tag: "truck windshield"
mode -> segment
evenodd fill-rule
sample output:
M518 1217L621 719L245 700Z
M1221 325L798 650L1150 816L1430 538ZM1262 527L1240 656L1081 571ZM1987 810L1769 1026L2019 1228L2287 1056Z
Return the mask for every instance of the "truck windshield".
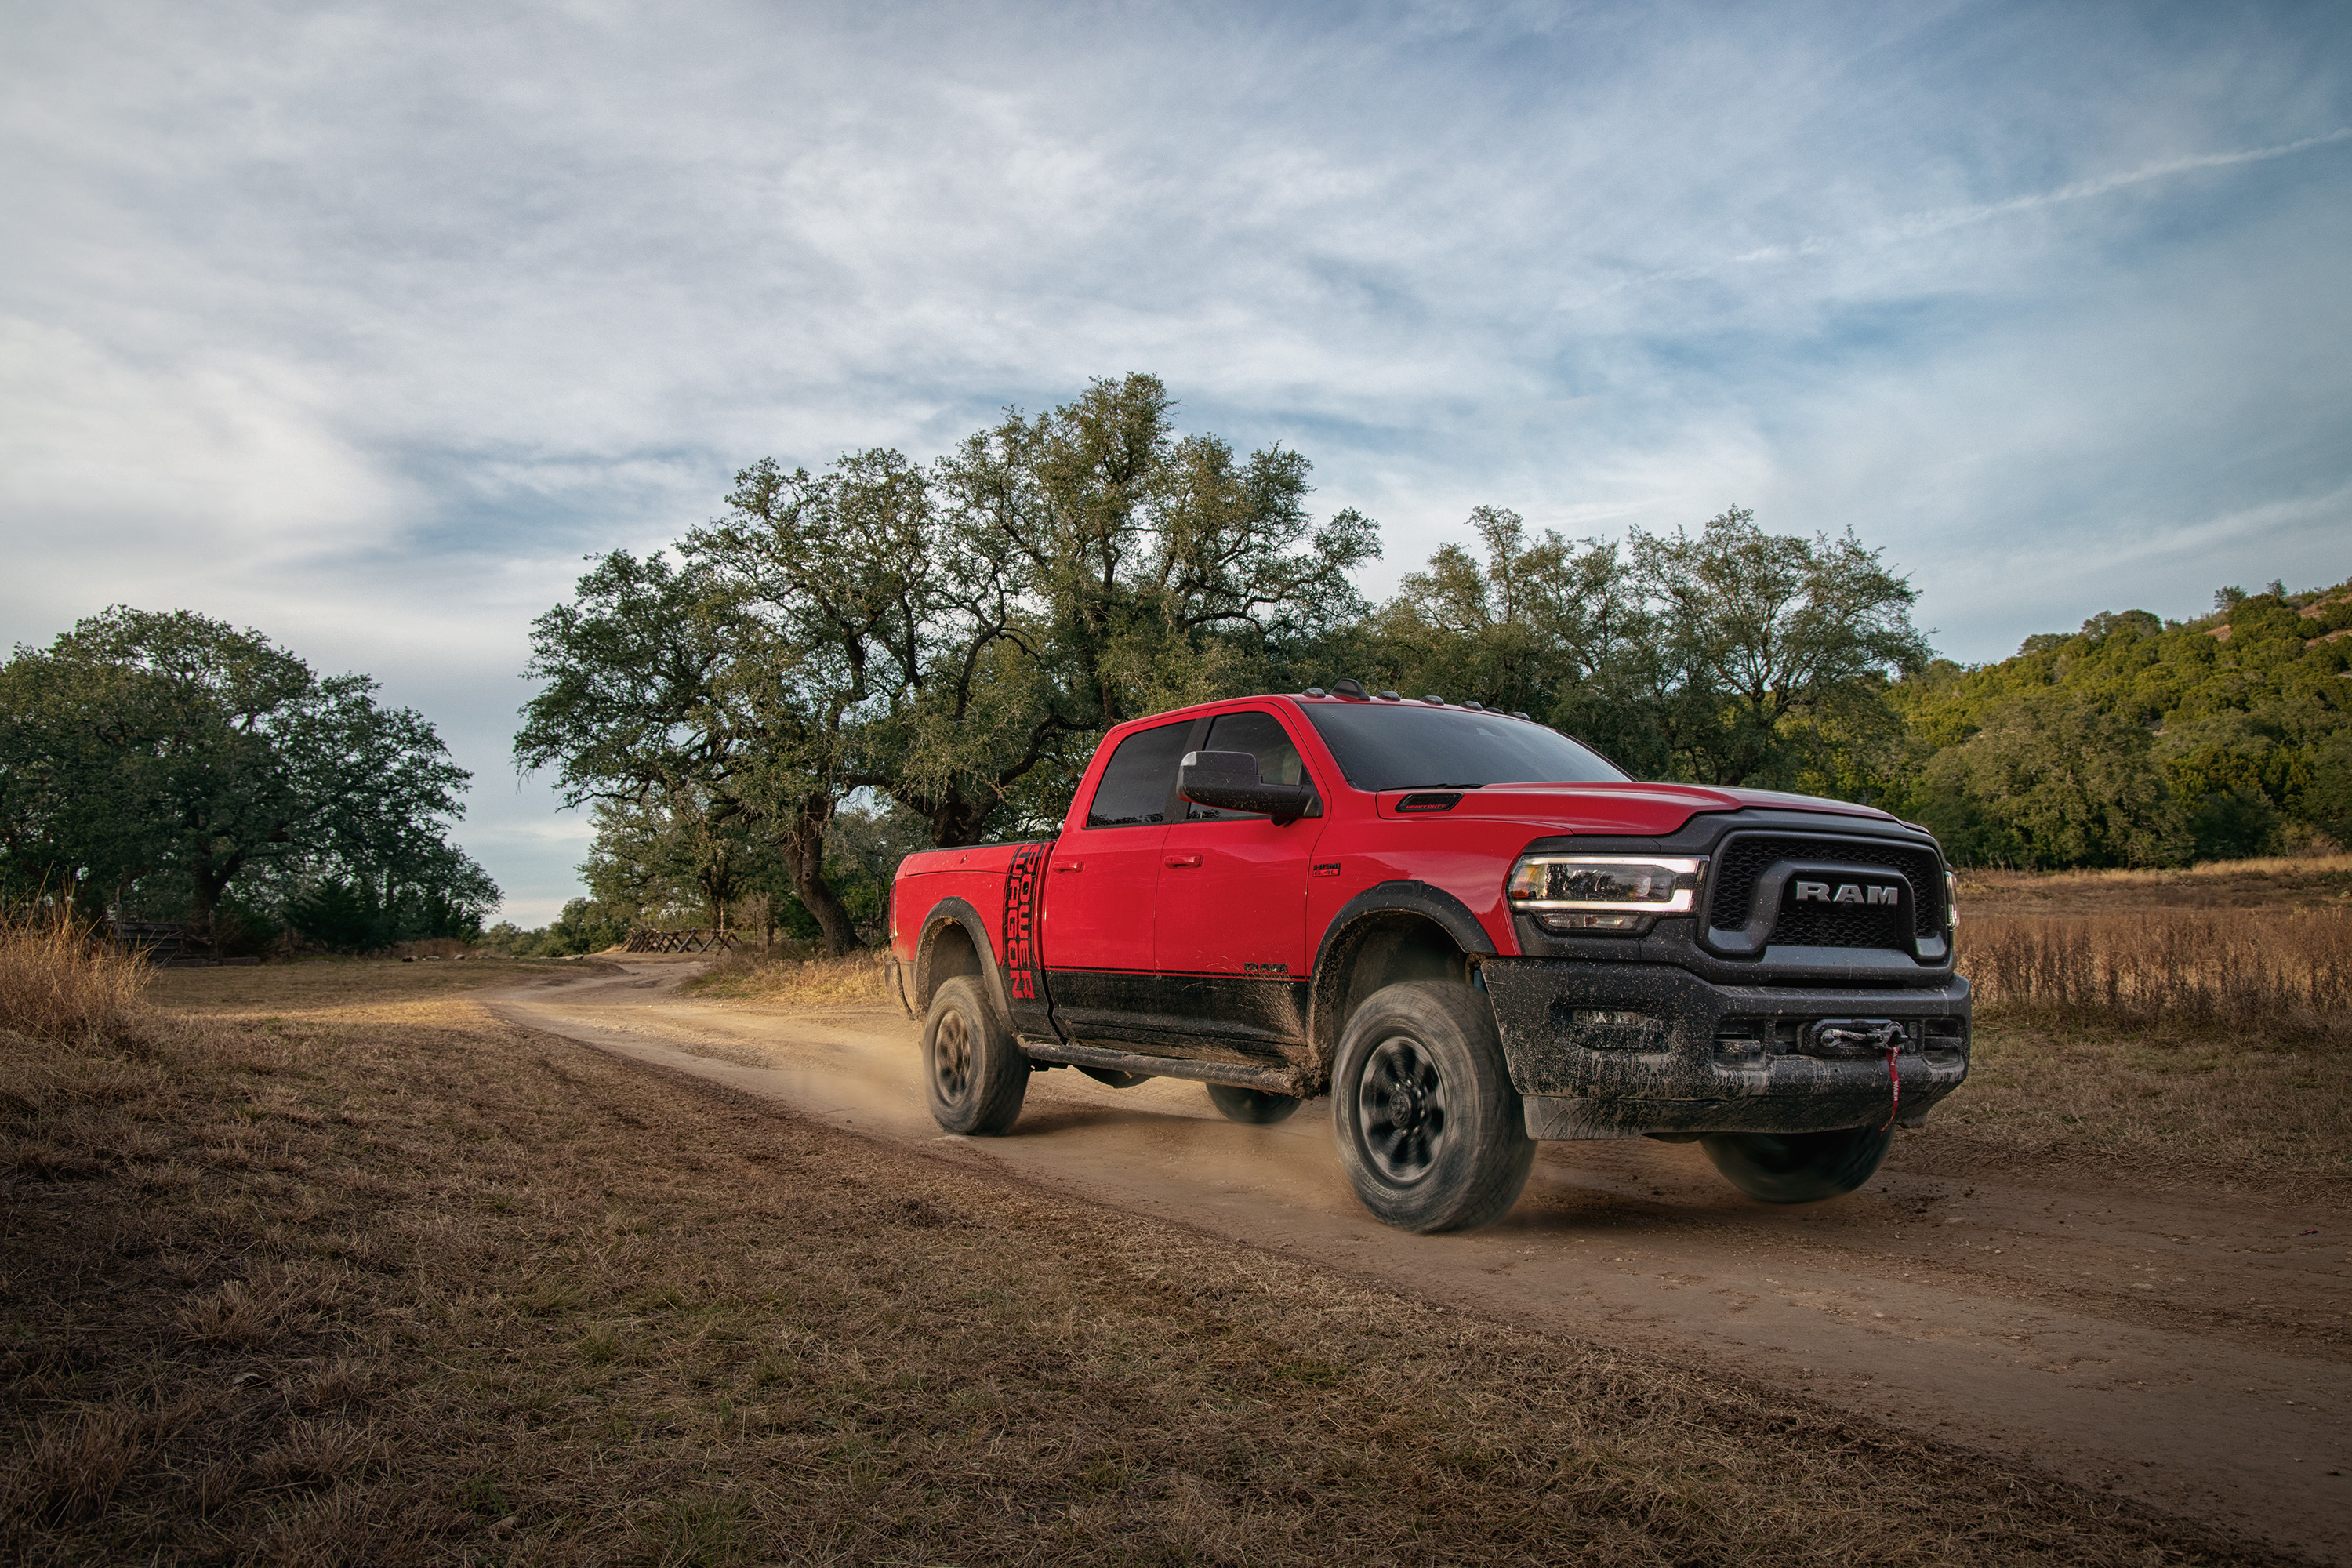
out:
M1627 782L1630 776L1593 751L1543 725L1497 715L1391 702L1302 703L1351 785L1365 791L1477 786L1507 783Z

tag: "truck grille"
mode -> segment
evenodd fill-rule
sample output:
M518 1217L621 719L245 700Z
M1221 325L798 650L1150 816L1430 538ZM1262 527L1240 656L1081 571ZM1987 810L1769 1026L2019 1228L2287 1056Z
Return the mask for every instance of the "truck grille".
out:
M1901 871L1912 888L1913 936L1938 936L1945 927L1945 889L1938 858L1931 848L1873 839L1738 834L1725 841L1713 857L1709 921L1713 927L1735 930L1746 924L1759 876L1778 860L1881 866ZM1874 947L1903 944L1899 918L1884 910L1846 907L1782 912L1771 940L1780 945Z

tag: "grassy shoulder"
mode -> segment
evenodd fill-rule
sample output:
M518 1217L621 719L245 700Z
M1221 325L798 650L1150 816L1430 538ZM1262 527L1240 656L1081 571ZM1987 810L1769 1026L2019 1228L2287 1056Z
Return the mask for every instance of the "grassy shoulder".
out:
M879 950L866 950L835 958L790 947L772 952L751 949L715 960L680 988L686 993L713 999L819 1005L882 1002L885 998L884 968L888 954Z
M1937 1138L1918 1146L1917 1158L2073 1169L2100 1179L2183 1189L2237 1190L2312 1201L2352 1196L2352 1047L2343 1040L2253 1037L2228 1029L2174 1030L2126 1028L2057 1016L1993 1012L1979 1020L1969 1081L1933 1113Z
M2352 1194L2352 856L2219 863L2174 871L1968 872L1961 879L1960 966L1976 984L1976 1046L1969 1082L1936 1116L1955 1154L2078 1168L2116 1179L2192 1188L2221 1185L2315 1199Z
M1440 1311L1178 1228L1063 1203L644 1071L496 1020L467 994L528 967L355 964L164 975L166 1013L127 1033L63 1044L0 1034L5 1173L0 1555L18 1563L1424 1562L2148 1563L2230 1560L2081 1492L1669 1366Z

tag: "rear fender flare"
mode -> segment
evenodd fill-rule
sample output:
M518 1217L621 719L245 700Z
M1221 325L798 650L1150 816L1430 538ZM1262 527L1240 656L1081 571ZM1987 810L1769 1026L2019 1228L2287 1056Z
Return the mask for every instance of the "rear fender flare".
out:
M950 896L940 900L925 914L923 929L913 966L913 1004L918 1016L927 1008L941 977L934 972L940 936L950 927L960 928L968 937L980 962L984 981L1001 1020L1012 1016L1003 973L985 925L978 910L961 897Z

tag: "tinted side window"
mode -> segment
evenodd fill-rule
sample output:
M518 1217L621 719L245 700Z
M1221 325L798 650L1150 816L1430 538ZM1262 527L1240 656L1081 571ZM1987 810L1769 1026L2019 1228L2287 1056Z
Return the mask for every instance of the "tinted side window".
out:
M1623 782L1630 776L1596 752L1543 725L1486 714L1408 703L1342 702L1313 704L1307 711L1352 786L1368 791L1479 786L1503 783Z
M1167 804L1174 785L1177 768L1193 726L1190 720L1135 733L1121 742L1109 762L1088 808L1087 827L1164 823Z
M1293 742L1276 718L1259 710L1220 715L1212 723L1201 750L1248 752L1256 757L1260 779L1265 783L1311 784ZM1187 802L1187 820L1199 821L1237 819L1265 820L1262 814L1223 811Z

